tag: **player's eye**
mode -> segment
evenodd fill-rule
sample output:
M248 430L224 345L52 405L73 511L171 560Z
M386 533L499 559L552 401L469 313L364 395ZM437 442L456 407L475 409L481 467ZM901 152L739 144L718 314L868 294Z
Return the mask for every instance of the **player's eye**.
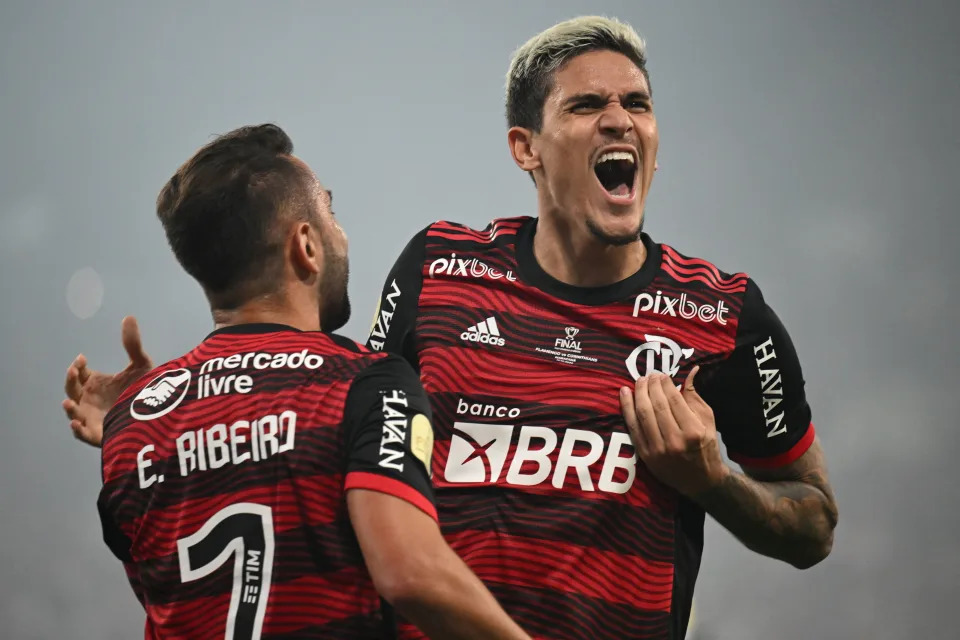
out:
M630 100L624 105L626 110L633 112L641 113L645 112L649 110L649 105L646 101L642 100Z

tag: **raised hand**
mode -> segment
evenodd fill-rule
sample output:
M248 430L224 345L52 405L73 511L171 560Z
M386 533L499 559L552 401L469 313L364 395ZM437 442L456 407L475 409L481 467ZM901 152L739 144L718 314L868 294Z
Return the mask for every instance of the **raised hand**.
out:
M61 404L70 422L70 427L76 439L99 448L102 441L104 417L125 389L153 369L153 363L142 347L138 325L134 316L126 316L122 322L122 343L130 359L128 366L120 372L109 374L89 369L86 358L81 354L68 366L65 382L66 399Z

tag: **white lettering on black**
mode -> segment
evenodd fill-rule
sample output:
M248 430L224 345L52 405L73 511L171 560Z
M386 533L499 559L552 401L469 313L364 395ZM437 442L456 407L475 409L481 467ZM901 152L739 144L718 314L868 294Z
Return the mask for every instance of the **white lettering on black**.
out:
M771 336L767 340L754 348L756 362L760 379L764 419L768 430L767 437L772 437L786 433L786 426L784 422L782 377L779 368L776 368L776 355ZM770 365L764 365L770 361Z
M378 314L369 338L370 347L374 350L379 351L383 349L385 340L390 328L397 307L398 301L401 291L394 278L390 283L391 291L384 296L385 304L381 303Z
M403 460L405 448L407 424L406 414L394 407L399 406L406 407L408 403L405 391L394 390L388 394L384 394L382 401L382 414L383 418L379 465L383 467L402 472L404 468Z

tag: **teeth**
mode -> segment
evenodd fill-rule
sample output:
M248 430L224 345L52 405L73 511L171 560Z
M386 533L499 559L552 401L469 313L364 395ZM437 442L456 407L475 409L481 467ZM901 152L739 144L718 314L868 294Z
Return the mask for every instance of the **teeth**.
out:
M596 163L598 165L604 162L616 160L620 160L629 161L632 165L634 162L634 157L631 153L623 151L611 151L603 154L599 157Z

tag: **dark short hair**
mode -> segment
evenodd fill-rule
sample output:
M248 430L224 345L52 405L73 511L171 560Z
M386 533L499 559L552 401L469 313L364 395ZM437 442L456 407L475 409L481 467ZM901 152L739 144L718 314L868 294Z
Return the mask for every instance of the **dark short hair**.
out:
M282 256L284 237L278 223L285 220L310 220L315 214L315 200L309 196L311 179L304 167L293 160L293 141L280 127L270 124L242 127L220 136L202 148L182 165L162 189L157 199L157 212L172 251L182 267L200 283L214 308L235 308L254 297L271 292L284 268Z

